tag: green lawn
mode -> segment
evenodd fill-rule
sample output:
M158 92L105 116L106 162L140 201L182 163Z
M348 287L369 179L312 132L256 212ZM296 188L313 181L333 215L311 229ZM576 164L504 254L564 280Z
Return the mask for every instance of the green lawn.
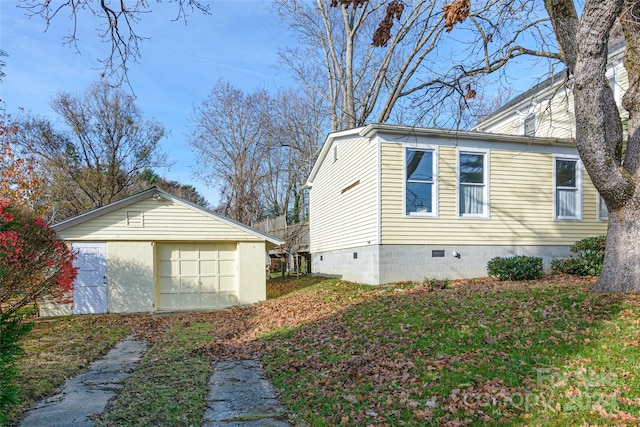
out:
M21 363L23 395L29 401L53 391L63 378L106 351L119 338L133 331L151 343L138 371L127 380L123 390L100 420L98 425L197 425L201 419L211 361L240 358L261 357L295 424L320 426L439 425L638 425L640 409L640 297L636 295L590 295L591 280L579 280L570 276L556 276L539 281L518 283L498 282L485 279L453 282L444 290L430 283L403 283L377 287L313 278L269 280L267 303L217 312L158 316L87 316L40 322L24 343L28 351Z
M640 349L638 345L640 323L640 298L636 295L590 295L588 284L568 284L557 280L553 282L501 283L489 281L462 282L449 289L434 291L432 287L419 285L370 290L367 298L325 319L268 338L270 351L263 359L290 412L313 425L477 425L505 424L518 425L637 425L640 421Z
M102 356L120 340L129 333L129 326L118 316L77 316L37 320L34 328L22 341L24 353L18 365L17 383L21 386L18 397L22 401L8 414L14 419L30 405L47 396L55 393L57 388L68 378L75 375L92 361Z

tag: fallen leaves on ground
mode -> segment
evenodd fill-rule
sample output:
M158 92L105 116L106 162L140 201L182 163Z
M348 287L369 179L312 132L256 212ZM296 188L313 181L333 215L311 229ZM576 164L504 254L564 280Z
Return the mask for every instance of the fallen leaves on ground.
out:
M261 359L296 423L316 425L440 425L457 426L476 424L565 425L578 420L589 425L606 423L616 425L635 424L640 395L638 332L640 324L640 296L625 294L589 294L595 279L570 276L549 276L542 280L526 282L499 282L488 278L452 281L447 289L434 289L426 284L407 282L373 288L329 279L310 287L282 281L275 292L283 296L260 304L212 312L146 316L113 316L151 344L160 341L171 325L205 321L211 324L211 338L193 350L214 360Z

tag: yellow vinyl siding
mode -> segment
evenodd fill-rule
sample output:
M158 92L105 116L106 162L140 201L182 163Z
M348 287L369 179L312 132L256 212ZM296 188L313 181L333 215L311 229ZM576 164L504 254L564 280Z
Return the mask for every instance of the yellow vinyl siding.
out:
M364 138L347 140L340 140L332 142L337 148L337 160L333 161L333 147L315 177L310 193L310 207L311 225L310 230L311 252L319 252L377 243L377 149L375 144Z
M550 102L546 101L541 102L536 112L537 127L535 136L540 137L569 138L574 138L575 134L574 129L576 128L575 124L574 101L573 93L560 88L558 92Z
M503 119L490 124L482 128L483 132L512 135L522 135L522 120L519 116L515 114L511 114Z
M547 99L539 101L537 108L533 111L536 117L536 132L535 136L540 137L567 138L575 138L575 120L573 94L566 92L560 87L551 101ZM525 116L514 110L511 114L496 122L484 127L483 131L493 133L515 135L523 135L523 121Z
M587 174L583 170L583 221L554 221L553 154L527 151L525 146L490 151L489 166L490 172L489 219L465 219L457 217L457 177L456 172L457 152L454 146L439 146L438 197L438 218L412 218L403 216L403 145L384 143L382 147L382 198L381 223L383 244L485 244L508 245L570 244L586 236L606 233L606 224L596 221L596 194ZM462 140L457 147L464 149Z
M222 241L260 241L258 237L218 220L169 200L149 198L92 219L59 232L61 238L67 240L144 240L167 241L187 241L192 240L207 241L211 240ZM136 223L131 223L131 217L136 217ZM137 213L141 213L142 218L137 217ZM128 212L130 220L128 225L127 220Z

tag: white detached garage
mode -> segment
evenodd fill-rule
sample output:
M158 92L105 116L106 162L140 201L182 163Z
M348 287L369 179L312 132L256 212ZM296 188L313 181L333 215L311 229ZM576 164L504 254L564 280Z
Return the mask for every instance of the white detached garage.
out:
M283 243L280 239L220 215L158 189L151 189L58 223L52 227L62 239L69 243L77 254L75 264L78 269L78 277L74 286L73 305L42 304L41 315L101 313L121 313L163 311L208 310L266 300L266 285L265 262L267 250Z

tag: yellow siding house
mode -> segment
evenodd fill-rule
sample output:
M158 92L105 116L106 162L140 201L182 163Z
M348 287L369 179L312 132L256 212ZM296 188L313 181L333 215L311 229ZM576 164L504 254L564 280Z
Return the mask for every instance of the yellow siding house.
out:
M382 125L369 126L330 134L308 179L310 215L310 245L313 273L364 283L375 284L430 278L456 278L486 276L486 262L497 256L529 255L542 257L548 270L551 260L569 255L569 246L583 237L605 234L607 225L606 218L599 209L597 193L583 167L573 141L566 139L555 139Z
M472 130L476 131L503 134L559 138L576 138L576 132L573 89L573 82L566 71L561 71L514 98L476 125ZM625 45L624 37L613 40L609 47L609 53L606 71L606 76L621 114L622 118L628 118L628 112L622 108L622 98L629 85L627 72L623 62Z
M56 224L52 227L64 241L68 242L76 253L78 276L74 285L73 303L68 305L44 304L41 310L42 315L200 310L217 309L239 304L250 304L266 299L266 283L265 264L267 249L282 244L280 239L249 227L156 188L152 188L129 197Z

